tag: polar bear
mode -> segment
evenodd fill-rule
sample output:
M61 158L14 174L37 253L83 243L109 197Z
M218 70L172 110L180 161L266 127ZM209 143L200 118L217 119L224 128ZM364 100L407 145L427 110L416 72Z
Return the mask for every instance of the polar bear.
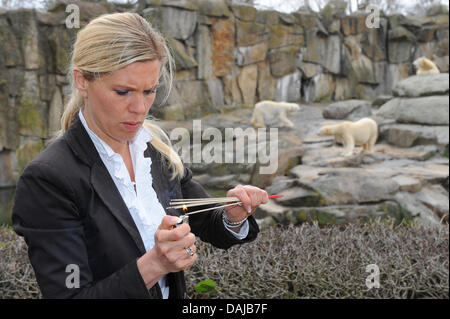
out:
M435 63L425 57L420 57L413 62L413 64L416 69L416 75L418 75L439 74L440 72Z
M260 128L266 128L266 123L276 121L280 127L285 126L289 127L293 127L294 125L287 117L287 113L293 111L300 111L300 106L294 103L280 102L270 101L266 100L256 103L255 105L253 113L251 120L251 124L255 127Z
M378 126L376 122L369 118L364 118L354 122L346 121L336 124L323 126L320 131L320 135L333 136L343 141L344 149L342 153L343 156L352 156L355 145L362 145L363 150L373 152L376 141L378 137Z

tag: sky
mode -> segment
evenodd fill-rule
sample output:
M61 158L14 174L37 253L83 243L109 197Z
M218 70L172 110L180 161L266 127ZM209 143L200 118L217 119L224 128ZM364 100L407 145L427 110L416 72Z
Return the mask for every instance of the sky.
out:
M256 5L261 5L265 7L269 7L282 12L287 12L287 13L291 12L293 5L291 4L297 2L294 0L255 0ZM404 8L412 7L416 2L421 0L412 1L410 0L395 0L403 4ZM353 11L356 9L357 4L357 0L350 0ZM315 7L315 0L309 2L313 10L317 11L317 7ZM449 0L441 0L441 3L449 6ZM302 1L297 1L300 2Z

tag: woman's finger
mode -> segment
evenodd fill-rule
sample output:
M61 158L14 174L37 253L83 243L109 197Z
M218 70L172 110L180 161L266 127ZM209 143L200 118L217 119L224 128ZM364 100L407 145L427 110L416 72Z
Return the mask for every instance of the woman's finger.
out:
M252 200L247 193L247 192L244 186L240 185L238 185L233 189L229 191L227 196L232 197L230 196L237 197L238 197L242 203L243 207L246 211L250 211L252 206Z

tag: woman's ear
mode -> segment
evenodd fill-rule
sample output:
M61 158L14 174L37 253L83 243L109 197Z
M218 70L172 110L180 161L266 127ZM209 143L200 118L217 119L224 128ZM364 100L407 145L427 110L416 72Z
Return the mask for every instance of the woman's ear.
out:
M83 75L81 69L80 70L77 66L73 69L74 83L80 94L82 96L85 98L89 97L88 96L88 92L87 91L89 83L89 82Z

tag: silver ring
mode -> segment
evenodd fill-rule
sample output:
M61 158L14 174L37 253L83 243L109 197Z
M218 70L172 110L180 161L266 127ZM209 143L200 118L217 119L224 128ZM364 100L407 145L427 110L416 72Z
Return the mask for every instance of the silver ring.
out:
M193 250L189 247L185 247L185 249L188 254L189 258L191 258L195 255L194 254Z

